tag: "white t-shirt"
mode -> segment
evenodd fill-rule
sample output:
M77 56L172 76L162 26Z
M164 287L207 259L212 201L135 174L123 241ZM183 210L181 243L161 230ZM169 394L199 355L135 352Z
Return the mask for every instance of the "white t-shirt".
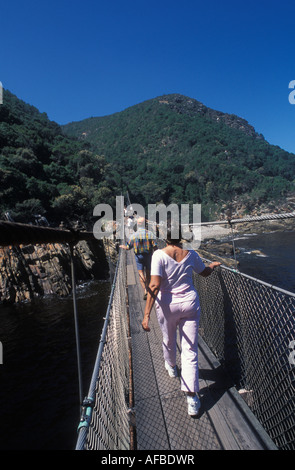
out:
M156 250L152 256L151 275L161 276L161 284L158 299L166 300L170 303L177 303L198 298L196 289L194 288L192 276L193 272L200 273L205 269L205 266L199 255L191 249L182 261L178 262L162 250Z

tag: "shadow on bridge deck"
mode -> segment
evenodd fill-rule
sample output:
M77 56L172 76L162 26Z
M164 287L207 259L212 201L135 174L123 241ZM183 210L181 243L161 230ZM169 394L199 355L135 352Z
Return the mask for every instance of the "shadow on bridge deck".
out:
M255 450L277 449L273 443L224 373L220 365L203 340L199 338L200 397L202 405L198 417L192 418L187 413L186 397L180 389L180 378L170 378L165 370L162 352L162 335L157 322L155 311L152 312L150 323L151 330L148 334L143 330L141 325L144 309L143 293L139 281L133 252L127 252L127 276L132 352L132 360L134 391L134 405L136 421L135 446L137 450ZM178 350L177 366L180 367L180 355Z

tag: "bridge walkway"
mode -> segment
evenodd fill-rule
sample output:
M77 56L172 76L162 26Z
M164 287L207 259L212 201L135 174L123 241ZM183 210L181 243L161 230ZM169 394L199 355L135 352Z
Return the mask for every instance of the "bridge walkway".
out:
M220 365L203 340L199 337L199 364L201 409L198 417L192 418L187 413L186 397L180 389L180 378L169 378L164 366L162 351L162 337L156 317L155 311L152 312L150 323L151 330L148 334L142 328L141 323L143 316L145 302L136 267L134 254L131 250L127 255L127 284L131 338L134 397L134 407L136 423L135 430L135 449L140 450L256 450L276 449L274 444L261 426L222 369ZM178 347L177 367L180 367L180 356Z

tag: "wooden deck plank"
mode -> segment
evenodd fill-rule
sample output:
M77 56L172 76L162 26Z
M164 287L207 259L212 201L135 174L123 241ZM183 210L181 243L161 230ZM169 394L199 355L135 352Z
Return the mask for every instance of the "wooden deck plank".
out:
M169 378L165 369L162 351L162 335L156 318L156 314L153 309L150 322L151 331L147 333L141 327L145 303L136 268L133 252L127 252L128 297L131 335L134 389L134 400L136 420L137 450L242 450L277 449L274 445L236 390L203 340L199 339L199 358L201 411L196 419L188 416L185 394L180 390L180 378ZM180 350L178 345L177 365L180 370Z

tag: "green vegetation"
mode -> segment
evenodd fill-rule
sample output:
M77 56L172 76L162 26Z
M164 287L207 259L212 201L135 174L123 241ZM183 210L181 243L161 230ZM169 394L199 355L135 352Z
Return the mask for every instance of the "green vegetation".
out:
M183 203L201 203L204 216L235 199L243 203L247 211L263 203L280 201L290 192L294 191L295 173L295 156L266 142L247 122L236 116L223 114L205 107L197 101L178 95L169 95L150 100L113 115L99 118L92 118L64 126L65 133L91 143L99 154L103 154L111 165L113 186L120 189L128 188L133 201L143 204L161 202L168 204L172 202Z
M104 179L108 166L104 158L91 151L87 143L82 143L75 139L64 136L60 126L48 119L46 113L41 113L35 108L23 102L9 92L5 90L4 95L4 104L0 106L0 210L2 219L7 211L13 220L26 223L34 222L35 215L45 215L51 224L59 224L60 220L68 221L78 219L87 222L92 215L93 207L104 198L107 191L111 191Z
M294 191L295 167L295 156L275 146L270 145L245 121L236 116L223 114L208 108L196 101L179 95L170 95L150 100L113 115L99 118L91 118L61 127L48 119L47 115L20 100L9 92L4 91L4 104L0 106L0 210L2 218L7 211L15 221L32 222L36 214L45 215L52 224L57 224L61 221L80 219L90 226L94 206L99 203L108 203L115 206L115 197L129 191L132 200L145 206L149 203L202 203L203 217L213 216L224 206L235 200L241 202L248 211L263 203L277 204L289 193Z

